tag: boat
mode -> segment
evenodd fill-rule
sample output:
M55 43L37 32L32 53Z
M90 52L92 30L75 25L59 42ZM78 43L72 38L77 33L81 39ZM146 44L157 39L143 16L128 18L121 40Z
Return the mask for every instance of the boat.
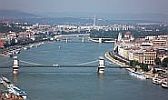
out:
M134 70L130 68L126 68L128 71L130 75L142 80L146 80L146 78L144 74L145 73L134 71Z
M15 52L17 53L15 54L19 54L21 50L19 49L18 48Z
M28 98L27 97L27 95L25 91L23 91L17 87L12 84L11 84L6 88L8 88L8 92L18 96L20 96L24 99Z
M61 46L59 46L59 49L61 49Z
M158 85L162 84L162 79L159 78L159 77L156 77L152 78L152 83Z
M5 83L10 84L11 83L6 77L2 76L1 79L3 84L5 81Z
M25 47L22 49L26 50L29 48Z
M166 82L162 82L161 86L164 88L168 88L168 82L164 81Z
M17 87L9 81L6 77L2 76L0 79L1 79L3 84L7 89L8 92L17 96L19 96L23 98L24 100L28 97L27 96L26 92Z
M167 88L168 90L168 79L167 79L163 80L163 81L161 85L163 88Z
M3 84L3 81L0 77L0 84Z
M12 52L8 52L7 55L12 58L13 57L13 53Z

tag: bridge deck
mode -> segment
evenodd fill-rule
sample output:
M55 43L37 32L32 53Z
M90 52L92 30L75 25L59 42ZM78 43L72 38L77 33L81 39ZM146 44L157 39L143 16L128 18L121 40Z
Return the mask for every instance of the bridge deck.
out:
M92 67L98 68L97 67L99 66L91 65L60 65L56 66L48 65L20 65L19 69L20 68L34 68L38 67L41 68L39 67L44 68L48 68L46 67L51 68L67 67L68 68L69 67L73 67L82 68L83 67L84 68L89 67L87 68ZM121 66L123 67L119 66L107 66L109 65L105 66L105 68L130 68L132 67ZM10 66L0 66L0 68L13 68Z

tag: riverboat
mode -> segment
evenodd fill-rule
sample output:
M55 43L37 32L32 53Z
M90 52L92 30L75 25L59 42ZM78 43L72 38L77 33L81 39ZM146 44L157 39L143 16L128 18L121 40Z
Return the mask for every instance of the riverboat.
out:
M146 78L144 74L145 73L134 71L134 70L130 68L126 68L128 71L130 75L142 80L145 80Z

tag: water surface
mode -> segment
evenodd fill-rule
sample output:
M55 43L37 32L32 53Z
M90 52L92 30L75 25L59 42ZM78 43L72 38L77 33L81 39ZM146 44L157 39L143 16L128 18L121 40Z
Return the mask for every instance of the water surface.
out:
M96 72L96 67L89 67L85 68L85 67L80 68L74 67L69 67L71 68L66 67L60 68L56 67L50 68L29 68L20 68L20 72L18 76L13 76L11 73L11 69L0 69L0 74L3 74L13 81L17 85L26 91L28 95L28 100L168 100L168 90L162 88L153 84L149 81L143 81L135 78L128 75L127 71L123 69L111 69L107 68L104 75L98 75ZM35 64L40 64L51 65L55 64L66 65L74 65L79 64L98 65L97 61L99 56L103 56L106 51L112 50L113 46L112 44L83 43L81 42L71 42L67 43L63 42L56 42L52 43L47 43L37 48L33 48L22 52L18 56L19 59L23 61ZM0 57L0 62L1 66L8 65L10 66L10 63L5 64L6 60L7 61L13 60L9 58ZM117 65L112 65L115 66Z

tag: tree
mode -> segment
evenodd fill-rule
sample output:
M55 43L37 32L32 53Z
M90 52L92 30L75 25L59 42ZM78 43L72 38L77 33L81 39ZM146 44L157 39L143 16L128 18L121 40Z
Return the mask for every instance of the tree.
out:
M152 72L153 74L157 73L157 72L155 68L153 68Z
M130 62L130 66L135 67L140 64L139 63L139 62L135 60L131 60Z
M148 65L143 63L139 63L139 62L135 60L131 60L130 62L130 66L134 67L134 69L135 67L137 71L137 65L140 66L140 67L142 70L147 72L148 71L149 71Z
M157 57L155 60L155 63L156 65L160 65L161 63L161 59Z
M142 70L147 72L148 71L149 71L148 65L146 64L141 63L140 66Z
M168 67L168 57L166 58L164 58L161 63L162 67Z

